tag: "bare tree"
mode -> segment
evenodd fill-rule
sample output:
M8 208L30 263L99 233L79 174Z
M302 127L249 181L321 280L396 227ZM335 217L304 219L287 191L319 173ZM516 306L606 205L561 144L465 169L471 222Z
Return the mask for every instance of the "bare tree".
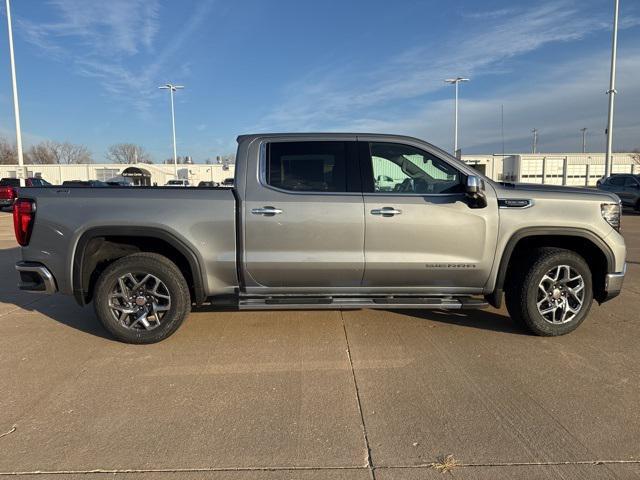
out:
M145 163L149 164L153 162L149 153L144 150L144 148L138 145L129 143L120 143L112 145L109 147L105 156L108 162L122 164Z
M55 164L59 163L58 143L51 141L43 141L35 145L33 145L27 150L26 155L28 159L27 163L38 164Z
M0 137L0 164L5 165L18 163L18 159L16 146L3 137Z
M39 164L80 164L93 163L92 155L86 146L73 144L69 142L60 142L47 140L34 145L27 151L28 163Z
M65 142L57 145L59 146L59 163L68 164L82 164L93 163L92 155L86 146Z
M638 165L640 165L640 149L634 149L631 154L631 157L634 162Z

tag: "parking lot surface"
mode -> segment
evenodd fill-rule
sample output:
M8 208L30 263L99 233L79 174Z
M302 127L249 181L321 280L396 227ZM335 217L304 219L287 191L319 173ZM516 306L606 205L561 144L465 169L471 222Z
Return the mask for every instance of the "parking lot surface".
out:
M17 291L13 264L19 256L9 215L0 215L0 437L0 474L44 478L211 478L227 480L406 479L453 478L465 479L640 478L640 214L623 216L623 232L627 241L629 268L622 296L601 306L594 305L590 317L575 333L559 338L535 338L511 322L504 310L457 312L372 310L276 312L215 312L199 308L175 335L158 345L128 346L112 340L95 318L91 307L80 308L71 297L33 295ZM447 454L452 468L446 473L441 472Z

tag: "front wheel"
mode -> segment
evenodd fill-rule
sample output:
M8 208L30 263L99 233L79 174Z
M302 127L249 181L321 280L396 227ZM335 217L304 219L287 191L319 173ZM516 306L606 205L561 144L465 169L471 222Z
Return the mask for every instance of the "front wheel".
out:
M557 248L544 248L535 251L531 261L524 265L517 267L506 290L506 303L510 316L515 320L524 323L533 333L543 336L556 336L566 334L576 329L587 316L593 299L592 280L590 269L584 259L573 251Z
M97 317L108 331L116 338L126 343L141 344L156 343L172 335L188 315L191 307L190 293L186 282L179 268L164 256L152 253L136 253L119 259L109 265L99 277L94 290L94 306Z

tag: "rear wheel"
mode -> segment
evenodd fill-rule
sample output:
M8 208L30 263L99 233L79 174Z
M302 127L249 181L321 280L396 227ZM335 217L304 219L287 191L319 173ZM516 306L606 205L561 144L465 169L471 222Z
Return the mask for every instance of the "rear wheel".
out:
M516 271L511 277L506 294L506 303L509 313L514 320L522 322L535 334L543 336L556 336L568 333L576 329L588 315L593 297L591 272L585 260L579 255L569 250L554 248L543 248L535 251L532 260L515 267Z
M96 314L104 327L118 339L127 343L143 344L159 342L173 334L189 314L191 305L189 290L183 275L175 264L163 256L151 253L136 253L119 259L106 268L97 281L94 293L94 306Z

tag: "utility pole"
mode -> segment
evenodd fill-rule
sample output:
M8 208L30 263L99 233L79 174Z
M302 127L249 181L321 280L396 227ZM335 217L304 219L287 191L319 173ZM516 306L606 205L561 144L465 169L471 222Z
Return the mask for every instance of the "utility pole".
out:
M536 129L535 127L533 130L532 128L533 138L532 149L532 153L537 153L538 132L538 131L537 127Z
M606 129L607 139L605 165L605 177L608 177L612 172L612 152L613 130L614 105L615 101L615 95L617 92L615 87L616 77L617 38L618 28L619 4L619 0L614 0L614 19L613 24L612 47L610 78L610 85L607 93L609 96L608 117L607 130Z
M587 128L585 127L579 130L582 132L582 153L586 153L586 136Z
M6 0L6 10L8 29L9 45L13 95L14 111L16 131L16 144L18 160L18 175L20 186L25 186L25 171L24 166L20 116L18 95L15 64L13 40L11 15L10 4L10 0Z
M454 128L454 156L456 156L458 151L458 136L459 98L459 84L462 82L467 82L471 79L460 77L443 80L447 83L455 85L455 105Z
M177 157L176 137L175 120L174 97L174 92L179 89L183 89L184 86L169 84L164 85L157 88L161 89L165 89L169 90L170 94L171 109L172 123L173 147L174 171L174 175L176 179L178 178Z

